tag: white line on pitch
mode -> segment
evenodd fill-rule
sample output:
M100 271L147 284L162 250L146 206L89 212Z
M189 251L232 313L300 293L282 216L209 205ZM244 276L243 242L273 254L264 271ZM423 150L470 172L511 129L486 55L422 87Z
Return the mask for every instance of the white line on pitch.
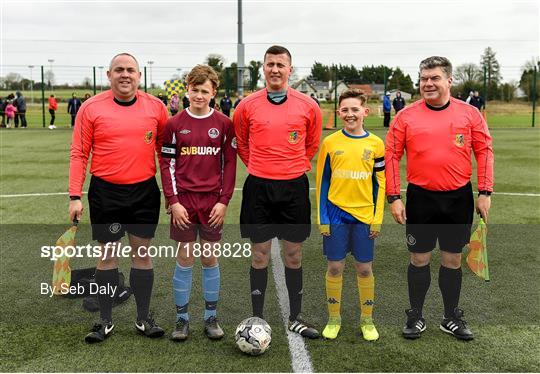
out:
M289 301L288 296L288 292L286 287L284 269L284 265L281 258L280 249L278 240L274 237L271 247L272 269L274 279L276 286L277 294L283 320L286 329L291 357L293 373L310 373L314 372L310 356L308 351L301 336L288 330Z
M65 195L69 194L66 192L54 192L50 193L38 193L16 194L8 194L0 195L0 198L6 198L29 197L52 196ZM540 197L540 194L536 193L522 193L500 192L494 192L494 195L515 196L536 197ZM242 188L235 188L234 191L242 191ZM316 190L313 187L309 190ZM401 189L402 192L406 191L405 189ZM88 192L84 191L83 193L85 194Z

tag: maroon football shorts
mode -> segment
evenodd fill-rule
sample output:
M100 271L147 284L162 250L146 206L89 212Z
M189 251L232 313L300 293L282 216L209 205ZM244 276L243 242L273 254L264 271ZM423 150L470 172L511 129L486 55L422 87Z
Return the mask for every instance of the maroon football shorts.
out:
M204 241L215 242L221 241L223 225L213 228L208 225L209 217L212 210L215 205L219 200L219 193L207 192L202 193L194 192L183 192L178 195L180 204L187 210L189 217L191 223L188 228L184 229L172 225L172 216L171 218L170 235L171 239L180 242L191 242L196 241L198 234Z

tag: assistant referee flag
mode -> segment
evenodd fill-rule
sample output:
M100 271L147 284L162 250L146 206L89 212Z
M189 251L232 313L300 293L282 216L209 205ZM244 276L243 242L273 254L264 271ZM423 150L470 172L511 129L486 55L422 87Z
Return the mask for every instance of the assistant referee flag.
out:
M486 239L487 231L487 226L482 218L481 218L477 228L472 234L469 245L469 252L466 258L467 263L470 269L478 276L482 278L486 281L490 281L489 267L488 262L487 243Z

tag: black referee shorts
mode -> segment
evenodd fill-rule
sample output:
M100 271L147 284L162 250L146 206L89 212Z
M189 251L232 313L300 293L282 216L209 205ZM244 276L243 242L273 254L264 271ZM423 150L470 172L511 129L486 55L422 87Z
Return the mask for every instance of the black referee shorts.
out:
M249 238L254 243L263 243L275 237L295 243L301 243L309 237L311 230L311 207L309 197L309 182L305 174L295 179L289 180L272 180L248 175L244 184L240 220L241 234L243 238Z
M161 193L154 177L139 183L122 185L110 183L92 175L88 195L93 240L103 243L118 241L124 236L126 231L131 234L143 238L150 238L154 237L159 217Z
M454 191L430 191L410 183L407 188L406 214L407 218L406 227L406 236L409 252L424 253L432 251L435 247L438 239L440 249L451 253L461 253L464 246L470 241L471 229L474 211L474 203L471 182Z

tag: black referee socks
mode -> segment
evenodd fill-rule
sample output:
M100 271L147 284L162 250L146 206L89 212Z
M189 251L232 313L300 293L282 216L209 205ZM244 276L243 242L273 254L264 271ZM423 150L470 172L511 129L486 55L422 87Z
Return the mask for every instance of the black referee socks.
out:
M137 309L137 320L140 321L148 319L150 301L153 287L154 275L153 269L141 269L131 268L130 277L130 286L135 297Z
M295 269L291 268L285 267L285 279L288 292L290 308L290 313L289 320L292 321L296 320L297 317L301 310L302 303L303 285L303 277L302 268Z
M265 295L267 285L268 271L267 267L262 269L256 269L252 266L250 269L250 279L251 295L253 315L257 317L263 318L263 314Z
M439 287L442 295L444 306L444 312L445 318L451 318L454 314L454 309L458 306L460 295L462 280L462 272L461 268L455 269L448 268L441 265L439 271Z
M118 268L114 268L116 269L104 270L96 269L95 276L95 281L99 288L99 289L116 290L118 289L119 277ZM102 320L112 321L112 307L116 294L104 294L98 293L98 300L100 311L100 316Z
M417 267L410 263L408 267L407 277L408 279L408 285L409 297L411 308L418 310L421 316L426 295L428 290L430 286L431 281L430 264L421 267Z

